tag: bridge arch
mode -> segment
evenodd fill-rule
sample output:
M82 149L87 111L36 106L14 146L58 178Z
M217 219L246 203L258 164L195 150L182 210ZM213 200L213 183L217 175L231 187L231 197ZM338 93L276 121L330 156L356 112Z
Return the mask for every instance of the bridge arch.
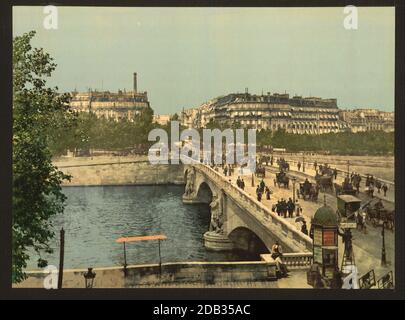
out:
M206 182L204 181L200 183L196 189L197 190L196 195L196 199L197 199L199 203L204 203L209 204L212 202L214 193L213 188Z
M246 227L240 226L231 231L228 236L229 240L231 241L236 249L242 250L247 252L252 255L256 256L258 258L260 254L269 253L271 252L263 240L253 231Z

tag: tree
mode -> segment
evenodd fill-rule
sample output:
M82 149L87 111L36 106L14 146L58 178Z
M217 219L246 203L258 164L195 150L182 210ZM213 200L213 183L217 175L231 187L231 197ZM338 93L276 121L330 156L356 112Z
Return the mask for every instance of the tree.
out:
M15 37L13 42L13 163L12 252L12 282L20 282L25 279L24 270L30 257L28 251L31 247L40 256L41 252L51 253L49 242L54 236L51 219L55 215L63 212L66 198L62 192L61 186L62 180L71 179L52 164L52 156L48 144L54 139L53 132L56 128L69 121L68 103L67 96L58 94L56 88L46 88L46 78L50 77L56 66L49 54L44 52L42 48L32 48L30 43L36 32L32 31L21 36ZM47 262L39 257L38 262L39 267L45 267Z
M179 121L180 119L179 115L176 113L172 116L171 115L170 121Z

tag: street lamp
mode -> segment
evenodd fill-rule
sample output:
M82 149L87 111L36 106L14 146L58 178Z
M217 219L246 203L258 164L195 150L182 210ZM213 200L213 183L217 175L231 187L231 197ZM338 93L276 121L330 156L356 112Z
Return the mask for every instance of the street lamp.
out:
M296 190L295 188L297 179L296 179L294 176L292 180L293 184L293 202L295 205L296 197Z
M85 287L86 289L90 289L93 288L94 280L96 276L96 273L93 272L93 268L88 268L88 270L85 274L84 272L85 283Z
M303 162L302 167L303 169L303 173L305 173L305 155L303 152Z
M385 226L386 222L384 219L381 225L382 227L381 235L382 237L382 248L381 265L382 267L386 267L387 265L386 256L385 239Z

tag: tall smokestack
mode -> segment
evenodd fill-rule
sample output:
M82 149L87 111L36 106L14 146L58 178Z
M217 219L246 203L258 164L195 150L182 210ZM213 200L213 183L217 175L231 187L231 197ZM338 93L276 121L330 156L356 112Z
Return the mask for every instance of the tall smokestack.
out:
M137 73L135 73L137 72L133 73L133 90L135 94L137 91Z

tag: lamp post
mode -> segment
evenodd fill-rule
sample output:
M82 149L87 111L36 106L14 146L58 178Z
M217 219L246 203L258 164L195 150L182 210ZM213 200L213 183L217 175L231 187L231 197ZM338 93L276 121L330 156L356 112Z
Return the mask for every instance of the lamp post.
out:
M296 197L296 190L295 188L296 184L296 180L298 180L294 177L292 180L293 184L293 202L295 205Z
M85 287L86 289L90 289L93 288L94 280L96 276L96 273L93 272L93 268L88 268L88 270L85 274L84 272L85 283Z
M303 164L302 162L303 173L305 173L305 155L303 152Z
M382 248L381 265L382 267L386 267L387 265L386 256L385 239L385 225L386 221L383 221L382 226L381 237L382 235Z

